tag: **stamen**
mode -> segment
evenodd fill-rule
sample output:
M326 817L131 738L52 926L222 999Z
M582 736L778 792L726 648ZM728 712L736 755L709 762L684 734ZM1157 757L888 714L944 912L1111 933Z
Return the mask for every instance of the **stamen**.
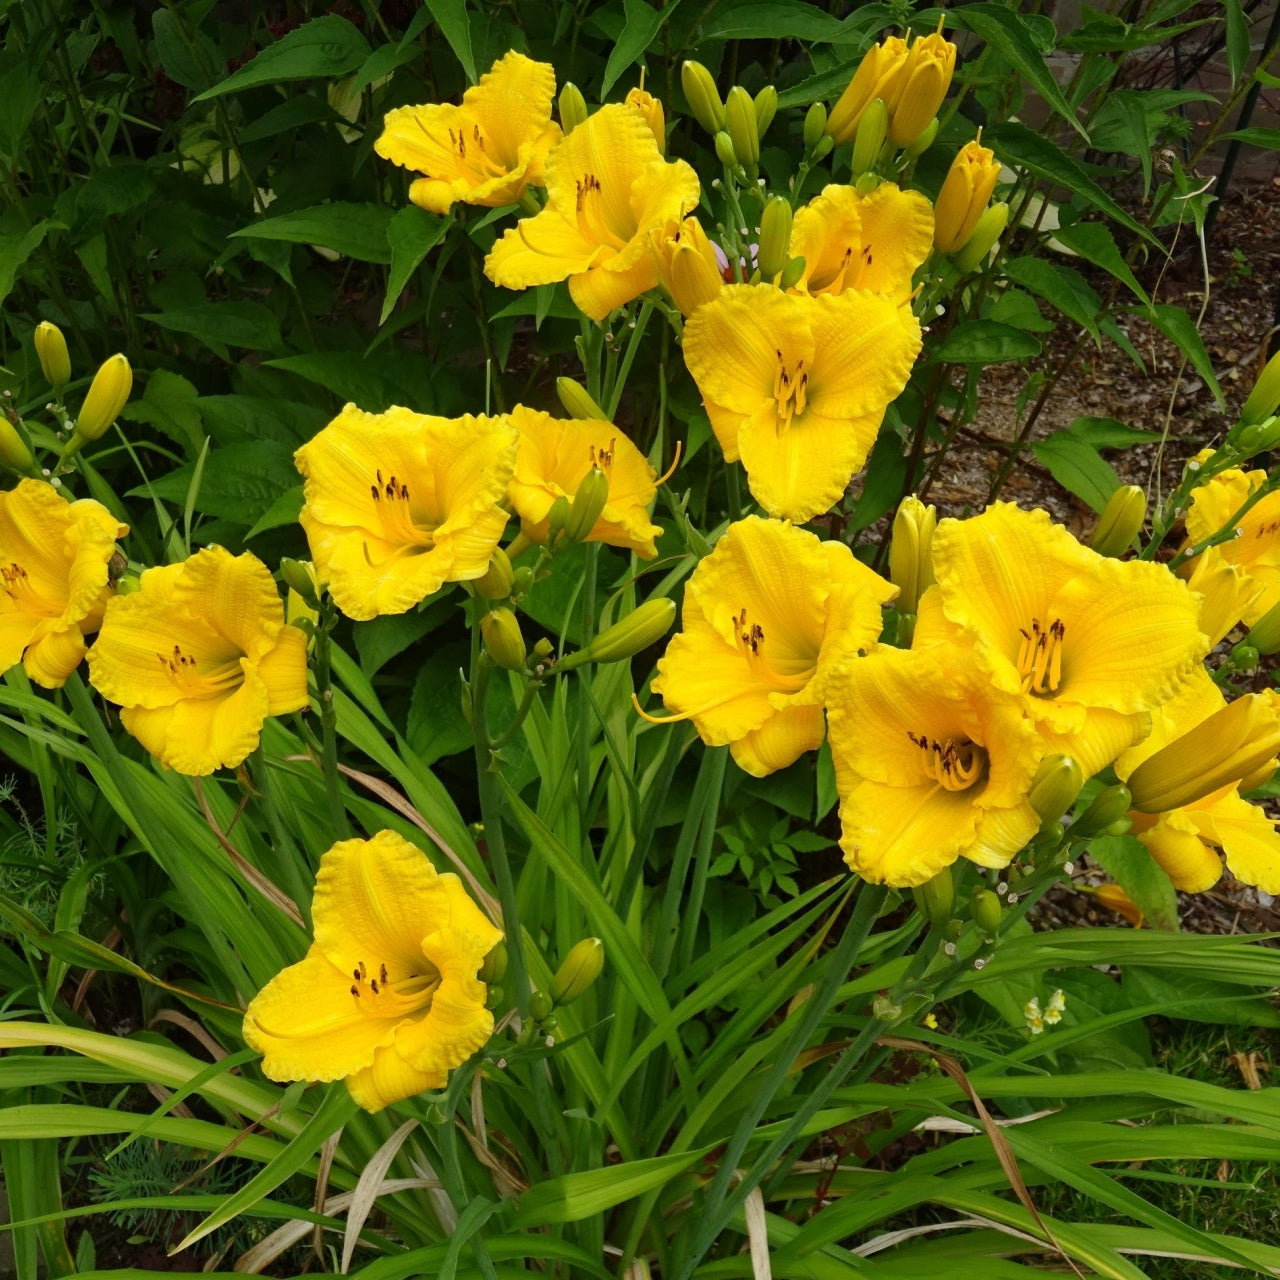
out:
M988 764L985 750L967 738L938 740L908 731L907 738L923 752L921 761L926 777L950 791L966 790L984 776Z
M1061 619L1055 619L1045 630L1037 618L1032 618L1030 631L1020 628L1021 641L1016 665L1023 692L1043 696L1055 694L1060 687L1062 676L1062 651L1066 628Z
M789 370L782 352L779 348L776 352L779 363L779 368L775 380L773 395L776 402L778 415L777 430L779 434L791 426L795 417L802 416L806 408L808 375L804 368L804 358L798 359L793 370Z

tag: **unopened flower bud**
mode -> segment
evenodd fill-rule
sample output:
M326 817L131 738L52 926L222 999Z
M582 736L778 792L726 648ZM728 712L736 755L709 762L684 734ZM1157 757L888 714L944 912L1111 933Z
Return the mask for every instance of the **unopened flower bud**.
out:
M756 121L755 106L750 94L740 86L735 85L729 92L726 101L726 127L732 143L734 153L739 163L749 171L753 171L758 164L760 152L760 139Z
M1242 456L1249 457L1274 448L1280 443L1280 416L1271 416L1261 422L1244 425L1228 440Z
M553 502L548 512L547 520L548 526L548 545L553 546L563 529L570 513L570 501L567 496L560 494Z
M317 608L320 602L321 590L313 563L285 557L280 560L280 576L290 590L294 592L311 608Z
M1252 672L1257 669L1260 659L1260 654L1258 649L1246 640L1237 644L1231 649L1229 657L1232 669L1244 673Z
M728 132L721 130L714 135L714 147L718 160L727 167L736 167L739 163L734 149L733 142Z
M33 334L35 348L43 374L52 389L57 393L67 384L71 375L70 358L65 338L61 330L50 322L45 321L38 324Z
M761 142L776 113L778 102L778 96L776 88L772 85L766 85L755 97L753 104L755 113L757 137Z
M1102 789L1085 810L1072 824L1073 836L1088 837L1099 835L1111 824L1122 817L1131 808L1132 798L1127 787L1117 784Z
M552 979L549 990L553 1003L559 1006L571 1003L585 994L602 973L604 962L604 949L601 940L593 937L584 939L575 944Z
M550 656L554 650L554 645L547 637L541 637L536 641L532 651L535 659L540 660L544 660Z
M867 172L858 176L853 183L854 188L857 194L862 197L868 196L875 192L881 184L881 180L875 172Z
M34 464L34 453L18 428L5 417L0 414L0 462L11 469L24 475L30 473Z
M561 128L565 136L569 135L573 129L585 122L588 117L587 105L580 89L571 82L565 82L558 99L558 111Z
M954 901L954 883L951 867L945 867L926 882L911 889L918 908L931 925L942 926L951 918Z
M999 179L1000 167L992 151L975 140L966 144L957 155L945 179L935 206L935 224L934 245L941 253L954 254L968 243Z
M1135 485L1126 485L1118 488L1112 493L1099 517L1090 541L1091 549L1104 556L1119 557L1128 551L1144 524L1147 510L1147 498L1143 489Z
M486 572L480 577L472 581L472 585L480 596L488 600L504 600L510 595L514 581L514 571L507 553L501 546L495 546L490 558Z
M998 933L1002 915L1002 904L998 895L986 888L974 888L971 900L971 915L976 924L990 937Z
M872 46L862 60L849 85L831 111L827 124L827 131L837 145L853 140L862 115L870 103L877 99L888 100L893 96L898 79L907 61L908 53L906 42L899 37L889 37L879 44Z
M901 1005L895 1002L886 994L880 993L873 998L872 1005L873 1017L880 1022L891 1024L901 1018L903 1010Z
M543 991L536 991L530 996L529 1005L529 1014L535 1021L542 1022L550 1016L554 1006L551 996Z
M656 598L643 603L625 617L596 636L583 650L564 659L561 664L562 668L580 665L583 661L610 662L625 660L644 650L667 634L676 617L677 608L674 602L665 598Z
M1280 650L1280 603L1270 609L1250 628L1247 639L1249 644L1260 654L1270 655Z
M682 86L691 111L698 122L707 132L713 135L724 129L726 121L726 110L712 76L705 66L698 62L690 60L683 63L681 74Z
M1275 415L1280 411L1280 352L1271 357L1258 378L1241 412L1241 421L1248 424L1258 424Z
M889 140L895 148L903 148L915 141L935 117L951 83L956 57L956 46L942 36L940 32L916 39L910 46L905 63L895 81L892 98L887 101L890 107Z
M914 496L908 496L900 505L894 519L889 555L889 580L900 589L895 605L901 613L916 613L921 595L934 581L931 551L932 540L936 526L936 508L932 505L927 506Z
M999 202L986 210L979 219L970 238L954 259L955 266L962 274L968 274L984 264L1006 227L1009 215L1009 205L1005 202Z
M803 142L806 153L812 153L825 133L827 121L827 112L825 104L821 102L813 102L807 111L803 128Z
M497 665L507 670L519 672L525 669L527 651L517 618L510 608L500 607L489 612L481 619L480 627L485 649Z
M666 139L666 129L665 114L662 102L647 91L640 88L632 88L627 95L625 101L634 106L640 111L654 137L660 155L665 155Z
M789 260L778 279L778 287L785 290L795 287L803 277L807 264L806 258L802 255Z
M556 379L556 388L559 399L571 418L580 419L608 420L606 413L594 400L581 383L567 376L561 376Z
M1072 807L1084 783L1084 779L1080 764L1072 757L1058 752L1044 758L1033 780L1029 794L1029 801L1042 820L1042 829L1056 822Z
M917 158L929 149L936 138L939 128L939 121L936 116L918 136L914 141L905 148L904 152L905 156L911 159Z
M572 501L569 515L565 523L564 531L567 538L575 542L585 541L593 530L603 511L608 500L610 484L608 474L594 464L580 483Z
M897 648L908 649L912 646L917 620L917 614L913 612L899 612L897 616L894 643Z
M769 283L782 272L789 262L789 249L793 216L790 202L783 196L774 196L766 203L761 219L757 256L757 262L764 280Z
M502 979L506 971L508 960L508 954L505 942L500 940L486 955L477 976L480 981L490 984Z
M855 177L871 171L874 167L886 138L888 123L888 111L883 100L876 99L870 103L862 114L855 135L851 166Z
M698 249L688 242L675 247L671 257L667 287L672 299L682 314L687 317L698 307L715 299L723 288L724 281L717 267Z
M534 569L528 566L522 566L515 569L513 574L512 597L521 598L534 585L536 578Z
M812 163L816 163L824 159L833 150L835 143L828 133L821 138L809 157Z
M488 985L485 1003L485 1007L492 1011L498 1009L503 1004L505 997L505 993L502 986L494 984Z
M128 359L122 354L116 354L103 363L95 375L81 408L75 427L75 433L84 441L97 440L113 424L127 401L132 387L132 372Z
M1129 776L1128 786L1133 798L1131 807L1143 813L1161 813L1191 805L1223 787L1235 785L1280 755L1280 695L1269 689L1259 693L1240 696L1149 757Z
M1101 835L1111 837L1121 836L1129 833L1133 827L1133 820L1127 817L1122 817L1110 823L1102 830Z

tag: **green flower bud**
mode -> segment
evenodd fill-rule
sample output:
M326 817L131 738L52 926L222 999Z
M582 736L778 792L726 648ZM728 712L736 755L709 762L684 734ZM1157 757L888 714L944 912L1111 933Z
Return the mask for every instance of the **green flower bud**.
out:
M1270 655L1280 650L1280 604L1277 604L1265 613L1250 629L1247 638L1249 644L1260 654Z
M909 649L912 645L918 615L912 612L898 613L894 642L896 647L902 649Z
M19 429L5 417L0 416L0 462L13 470L25 475L30 473L34 464L34 455L28 443Z
M505 993L503 987L499 985L489 985L487 991L485 1006L490 1010L496 1010L501 1006L504 1000Z
M130 363L124 355L118 353L103 363L95 375L76 421L75 432L83 441L93 441L103 435L115 421L128 399L132 388L132 373Z
M1066 828L1060 820L1043 825L1035 840L1036 846L1044 850L1050 850L1058 848L1064 840L1066 835Z
M681 76L683 89L694 117L707 132L714 135L724 128L726 121L726 110L710 72L701 63L694 61L684 61Z
M563 530L571 509L569 498L562 494L555 499L548 513L548 545L553 546L559 535Z
M739 162L734 150L733 142L728 133L722 130L716 133L714 137L714 149L720 162L728 167L737 167Z
M1089 544L1095 552L1105 556L1120 557L1128 550L1145 523L1147 508L1147 498L1143 489L1134 485L1126 485L1118 488L1112 493L1099 517Z
M550 640L545 637L541 637L536 641L532 651L535 659L540 660L544 660L550 656L554 650L554 646Z
M1133 824L1132 820L1127 817L1118 819L1107 825L1100 834L1104 836L1119 836L1127 834L1132 830Z
M594 637L584 651L592 662L611 662L625 660L644 650L667 634L675 620L677 609L674 601L666 598L656 598L643 603L625 617Z
M1234 434L1234 440L1229 435L1229 441L1242 455L1247 457L1274 448L1280 441L1280 417L1272 416L1259 423L1246 424Z
M609 476L598 466L593 465L581 482L573 498L569 514L564 527L565 536L574 542L585 541L592 532L608 501L610 487Z
M810 159L814 164L822 160L833 150L835 142L830 134L824 134L812 151Z
M509 608L501 607L491 611L481 619L480 627L485 649L497 665L505 669L519 672L525 669L527 651L516 616Z
M778 280L778 287L784 290L792 288L800 281L804 274L807 264L805 257L800 256L789 260Z
M1246 640L1234 645L1230 653L1230 662L1233 669L1242 672L1249 672L1257 669L1260 659L1260 651Z
M587 105L580 89L571 82L565 82L558 99L558 110L561 127L565 136L571 133L573 129L585 122L588 117Z
M954 883L951 868L946 867L923 884L912 888L913 897L919 909L931 925L942 926L951 918L954 901Z
M1033 780L1028 799L1042 820L1042 826L1047 826L1057 821L1072 807L1084 783L1081 767L1075 759L1067 755L1055 753L1044 758Z
M984 888L974 888L971 900L971 915L976 924L989 936L994 936L998 933L1003 909L999 897L991 890Z
M735 85L729 92L726 102L726 126L737 160L749 171L753 171L758 164L760 139L757 127L754 103L749 93L740 86Z
M790 202L782 196L775 196L767 202L762 215L759 233L757 260L763 279L770 282L780 274L789 263L789 248L793 216Z
M954 256L954 263L958 270L966 274L975 270L986 262L988 256L1007 226L1009 211L1008 203L1001 202L987 208L979 219L969 239L961 250Z
M508 954L505 942L500 940L486 955L479 971L478 976L480 981L490 984L504 978L508 961Z
M556 390L562 404L571 417L575 419L610 420L604 410L595 402L581 383L565 375L556 379Z
M873 193L880 184L880 178L873 172L867 172L858 176L853 185L858 195L865 197Z
M523 597L535 583L535 572L533 568L528 566L522 566L514 570L511 596L518 598Z
M1258 424L1275 415L1280 408L1280 352L1269 360L1255 384L1241 412L1241 421L1248 424Z
M604 948L600 939L592 937L579 941L570 951L552 979L549 990L552 1002L556 1005L566 1005L578 999L587 992L601 974L604 962Z
M904 154L910 158L917 158L925 152L931 146L937 135L939 127L939 121L936 116L929 124L904 150Z
M70 379L71 367L69 354L65 338L60 329L50 322L44 321L37 326L34 333L34 344L43 374L55 393L60 392Z
M288 587L299 596L306 605L312 608L318 608L322 592L320 588L314 566L311 562L298 560L286 557L280 560L280 576Z
M827 110L825 104L821 102L814 102L809 108L806 115L803 128L803 140L806 153L812 153L825 133L827 118Z
M776 88L771 85L766 85L756 96L753 103L756 121L757 137L761 142L776 113L778 102L778 96Z
M501 546L496 546L491 554L489 564L485 574L472 582L472 586L484 598L490 600L504 600L510 595L514 581L514 571L506 551Z
M873 169L885 140L888 126L888 110L883 100L876 98L863 112L856 131L852 159L852 174L859 176Z
M553 1004L551 997L545 991L536 991L530 996L529 1007L530 1016L536 1021L541 1022L551 1015Z
M1116 820L1121 818L1132 806L1132 797L1127 787L1117 784L1103 789L1072 825L1072 835L1083 837L1095 836Z

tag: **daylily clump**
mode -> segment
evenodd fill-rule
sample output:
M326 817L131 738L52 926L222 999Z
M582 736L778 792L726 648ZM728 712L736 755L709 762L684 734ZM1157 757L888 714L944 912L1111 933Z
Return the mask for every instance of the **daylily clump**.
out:
M243 1021L246 1042L263 1055L263 1073L276 1081L344 1079L355 1102L374 1113L395 1101L445 1086L449 1073L484 1045L493 1031L493 1015L486 1007L487 987L477 976L485 957L504 936L473 902L454 873L438 874L424 853L390 830L381 831L368 840L339 841L322 857L312 904L314 940L304 959L278 973L250 1002Z
M307 639L302 631L284 623L284 608L268 568L252 554L233 556L221 547L209 547L181 563L146 569L135 592L110 599L99 635L88 654L91 684L108 700L119 705L121 723L164 766L189 775L208 775L221 767L236 767L256 748L266 718L307 707Z
M30 679L46 688L59 688L79 664L86 652L85 636L97 630L112 592L108 569L116 550L116 540L127 535L129 527L118 522L103 505L88 498L71 502L44 480L22 479L14 489L0 495L0 673L21 662Z

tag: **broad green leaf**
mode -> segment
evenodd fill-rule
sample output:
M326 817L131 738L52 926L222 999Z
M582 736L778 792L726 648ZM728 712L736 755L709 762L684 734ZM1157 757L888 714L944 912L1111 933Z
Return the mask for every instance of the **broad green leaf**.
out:
M996 122L984 130L984 143L992 147L1000 160L1013 167L1021 167L1033 174L1063 187L1081 197L1085 202L1135 233L1157 249L1163 249L1154 235L1131 216L1090 177L1083 167L1047 138L1019 123L1013 122Z
M1066 100L1048 68L1044 52L1031 36L1026 19L1011 9L997 4L984 2L959 6L950 10L948 15L951 22L974 33L1003 56L1036 90L1061 118L1069 124L1088 142L1089 135Z
M259 86L310 78L337 78L357 69L369 57L371 50L367 40L353 24L336 14L326 14L297 27L260 52L248 63L226 79L197 96L193 103Z
M202 65L197 50L207 43L207 39L197 28L193 35L187 35L182 25L182 19L168 9L157 8L152 17L152 29L156 43L156 52L165 74L189 91L202 88L209 83L209 75Z
M294 133L307 125L336 120L336 114L323 95L305 94L289 98L237 130L237 140L242 144L273 137L285 132Z
M970 320L957 326L933 355L935 362L983 365L1029 358L1040 354L1042 347L1037 339L1020 329L990 320Z
M1147 314L1153 325L1182 351L1209 387L1218 405L1223 406L1224 398L1209 356L1195 325L1185 310L1178 306L1166 304L1154 304Z
M362 669L371 678L390 660L414 644L442 621L442 615L435 608L396 615L387 615L354 624L354 638ZM452 611L453 605L445 601L443 607L446 613Z
M241 300L230 300L142 315L141 318L164 329L193 336L209 345L216 351L234 346L256 351L272 352L281 349L282 341L278 322L274 313L260 303Z
M197 455L203 446L205 435L198 402L199 393L192 383L180 375L159 368L150 374L143 396L126 404L120 415L124 420L152 424L182 448L186 455Z
M18 270L41 244L52 229L64 229L61 223L46 219L39 222L26 231L13 234L0 234L0 305L4 302L14 287Z
M1280 129L1268 127L1255 126L1225 133L1219 136L1219 141L1237 140L1247 145L1261 148L1267 150L1280 150Z
M453 384L451 376L436 370L424 359L406 359L391 350L384 350L368 355L358 350L342 349L277 358L266 362L270 367L285 370L331 391L341 403L354 402L367 412L382 412L394 405L408 405L418 412L429 413L440 412L445 403L441 393L452 394Z
M862 490L853 508L849 527L855 530L865 529L896 506L902 494L907 468L907 453L902 440L895 431L886 428L878 436L868 459Z
M1098 335L1096 317L1101 308L1101 299L1076 270L1040 258L1020 257L1006 261L1002 267L1006 276L1046 301L1090 332L1096 339Z
M1100 222L1079 222L1053 231L1053 239L1078 254L1087 261L1102 268L1126 285L1146 305L1151 300L1125 261L1110 230Z
M1134 429L1115 419L1103 417L1084 416L1075 419L1067 429L1072 436L1096 448L1118 448L1136 444L1154 444L1159 442L1161 433Z
M353 259L384 265L391 263L392 253L388 240L388 231L394 216L390 206L370 204L329 203L264 219L231 233L231 238L247 237L321 246Z
M621 33L610 55L603 74L601 96L606 97L612 87L627 68L639 60L662 26L678 6L681 0L673 0L665 7L656 8L646 0L623 0L625 22Z
M274 528L297 523L303 504L303 489L301 483L284 490L260 516L244 535L246 542L262 533Z
M470 25L465 0L425 0L426 6L462 66L470 84L476 84L478 77L472 47Z
M661 1156L579 1173L571 1173L537 1183L521 1195L519 1208L514 1221L516 1226L530 1228L553 1223L574 1222L591 1217L660 1187L701 1161L712 1148L708 1147L678 1154Z
M1032 333L1051 332L1055 327L1054 322L1044 317L1034 299L1022 290L1011 288L1001 291L990 311L990 319Z
M1225 44L1232 85L1238 84L1250 57L1250 44L1249 21L1239 0L1223 0L1225 15Z
M1154 928L1177 932L1178 926L1177 895L1168 877L1138 840L1131 835L1097 838L1089 843L1089 854L1121 886Z
M745 3L720 3L713 14L696 29L702 40L776 39L781 36L816 43L829 43L845 39L858 39L867 24L867 15L856 13L843 22L820 7L793 0L771 0L761 3L749 1ZM884 6L870 5L859 7L883 11ZM853 74L851 69L844 82Z
M429 213L410 203L396 213L386 228L385 237L388 243L390 268L385 298L379 320L380 325L386 322L412 274L430 250L444 237L452 223L452 219Z
M203 514L245 525L256 523L281 495L297 487L298 477L290 447L274 440L255 443L235 444L212 450L204 464L195 509ZM185 502L195 474L196 464L192 463L151 481L149 490L145 485L131 490L127 496L136 497L152 494L170 502Z

